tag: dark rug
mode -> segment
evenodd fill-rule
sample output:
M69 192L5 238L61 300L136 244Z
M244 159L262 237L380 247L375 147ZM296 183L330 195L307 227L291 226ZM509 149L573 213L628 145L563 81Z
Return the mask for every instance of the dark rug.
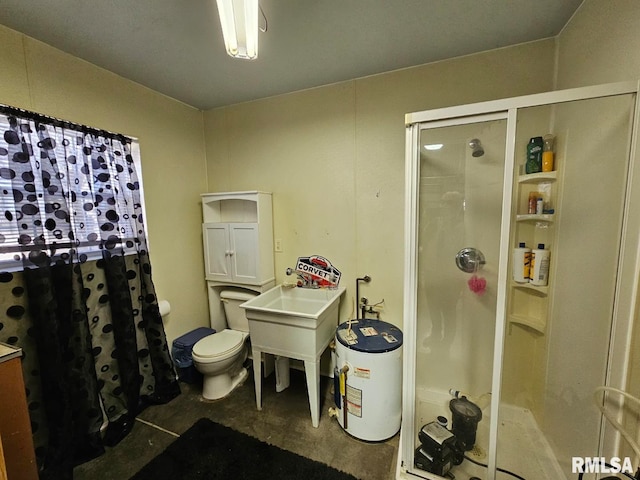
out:
M268 444L207 419L203 417L161 453L140 470L131 480L151 480L180 479L189 480L242 479L313 480L358 480L354 476L337 470L329 466Z

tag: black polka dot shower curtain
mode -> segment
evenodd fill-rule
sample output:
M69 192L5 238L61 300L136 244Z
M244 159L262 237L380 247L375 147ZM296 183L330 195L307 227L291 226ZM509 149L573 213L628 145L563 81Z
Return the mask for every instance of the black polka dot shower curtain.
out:
M140 186L131 149L132 139L8 107L0 107L0 222L0 341L21 347L30 414L41 478L72 478L73 466L103 453L105 444L114 445L130 432L135 415L148 404L166 402L180 393L166 340L151 275L151 266L146 242Z

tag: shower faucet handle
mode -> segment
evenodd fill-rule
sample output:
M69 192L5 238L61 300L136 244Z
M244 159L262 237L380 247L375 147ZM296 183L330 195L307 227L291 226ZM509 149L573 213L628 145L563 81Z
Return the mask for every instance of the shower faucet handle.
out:
M485 264L485 257L481 251L472 247L462 248L457 254L455 258L456 264L461 271L468 273L472 273L478 270L481 266Z

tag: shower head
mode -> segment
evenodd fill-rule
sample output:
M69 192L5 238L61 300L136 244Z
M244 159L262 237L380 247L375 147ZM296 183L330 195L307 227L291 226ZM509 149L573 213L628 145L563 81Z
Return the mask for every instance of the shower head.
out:
M470 140L468 145L472 150L472 156L475 157L480 157L484 155L484 150L479 139L475 138L471 140Z

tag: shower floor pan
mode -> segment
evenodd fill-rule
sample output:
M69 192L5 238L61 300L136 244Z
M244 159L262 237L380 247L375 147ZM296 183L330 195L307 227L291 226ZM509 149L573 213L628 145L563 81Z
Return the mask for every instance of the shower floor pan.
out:
M552 479L561 480L567 478L557 461L549 444L537 425L532 413L527 409L515 406L502 404L500 412L500 421L498 437L498 445L497 466L515 473L527 479ZM448 403L452 397L447 393L428 392L420 398L416 405L416 420L415 431L441 414L450 419ZM489 406L483 409L483 417L478 426L476 448L466 453L469 457L484 464L488 464L489 426ZM452 472L457 480L467 480L474 476L485 479L487 469L464 460L462 464L454 467ZM503 474L498 474L497 478L508 478Z

